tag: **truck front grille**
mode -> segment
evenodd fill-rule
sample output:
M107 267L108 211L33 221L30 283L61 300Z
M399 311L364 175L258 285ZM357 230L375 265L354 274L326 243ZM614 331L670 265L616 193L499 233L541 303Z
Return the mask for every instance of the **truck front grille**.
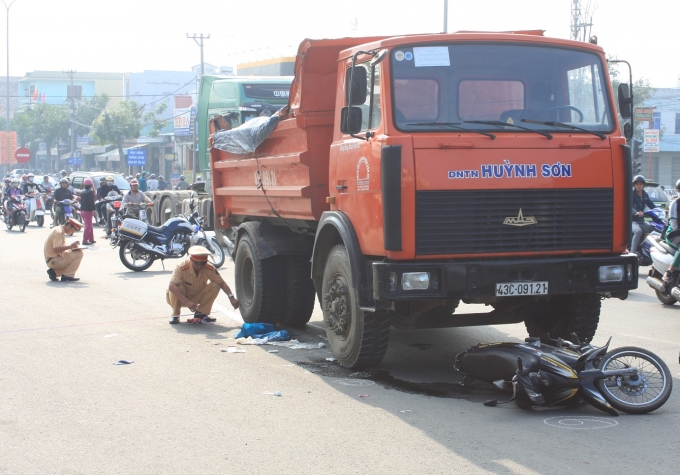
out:
M547 190L482 190L419 191L416 197L416 254L421 255L454 254L601 249L612 249L613 207L613 189L552 189ZM503 223L529 223L535 220L534 224L520 226ZM520 219L520 209L524 220Z

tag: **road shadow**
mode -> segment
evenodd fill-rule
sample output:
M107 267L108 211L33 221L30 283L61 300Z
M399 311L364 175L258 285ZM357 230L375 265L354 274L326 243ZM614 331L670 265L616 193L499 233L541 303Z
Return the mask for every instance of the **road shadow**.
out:
M197 324L186 324L186 317L182 317L182 322L178 324L172 325L172 326L178 333L190 335L203 335L206 339L215 340L227 340L229 337L228 333L239 329L241 326L233 326L223 325L219 323L211 323L205 324L201 323Z
M131 271L115 273L114 275L125 280L135 279L150 278L159 275L165 275L172 274L173 270L162 270L160 271L143 271L139 272Z

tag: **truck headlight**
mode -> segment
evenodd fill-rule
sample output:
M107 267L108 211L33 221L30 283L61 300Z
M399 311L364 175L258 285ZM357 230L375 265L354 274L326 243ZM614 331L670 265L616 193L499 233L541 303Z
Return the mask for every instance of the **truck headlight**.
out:
M402 290L425 290L429 288L429 282L430 280L429 273L425 272L414 272L410 273L402 273Z
M604 283L605 282L619 282L623 281L624 275L624 271L623 266L619 265L614 265L610 266L601 266L599 269L599 281Z

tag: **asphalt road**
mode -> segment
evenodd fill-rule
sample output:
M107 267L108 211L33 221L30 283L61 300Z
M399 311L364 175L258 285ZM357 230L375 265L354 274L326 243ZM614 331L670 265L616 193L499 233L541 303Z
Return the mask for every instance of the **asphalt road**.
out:
M394 330L385 360L375 369L367 372L346 371L330 360L329 348L317 348L326 339L319 308L304 331L290 330L294 337L315 349L245 346L246 353L222 352L222 348L239 347L232 339L241 322L223 293L218 297L214 325L169 325L165 290L176 261L157 263L141 274L128 271L95 227L96 245L86 252L77 283L48 282L42 251L48 228L38 229L32 223L25 232L0 230L2 272L0 302L0 474L391 474L436 474L679 473L680 405L677 392L661 409L648 415L611 417L587 405L526 411L512 404L489 408L480 403L503 395L487 385L458 388L452 366L454 356L465 347L482 342L522 340L526 335L523 325L515 325L408 332ZM640 287L625 301L605 301L595 345L613 336L612 347L641 346L661 355L677 379L680 306L662 306L641 278ZM233 267L228 259L222 274L233 283ZM120 360L135 361L128 365L113 365Z

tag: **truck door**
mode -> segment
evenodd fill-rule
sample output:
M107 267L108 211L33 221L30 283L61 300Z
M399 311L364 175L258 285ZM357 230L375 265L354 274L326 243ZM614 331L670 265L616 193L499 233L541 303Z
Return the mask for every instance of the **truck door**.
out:
M348 215L356 230L363 252L374 249L384 252L382 244L382 218L380 176L380 157L382 144L372 138L365 140L366 135L373 136L381 127L381 103L380 64L372 65L368 62L358 65L354 73L361 72L367 75L368 94L364 103L356 106L360 107L362 112L362 122L361 131L355 135L359 138L346 134L331 146L330 161L331 193L336 199L335 204L337 209Z

